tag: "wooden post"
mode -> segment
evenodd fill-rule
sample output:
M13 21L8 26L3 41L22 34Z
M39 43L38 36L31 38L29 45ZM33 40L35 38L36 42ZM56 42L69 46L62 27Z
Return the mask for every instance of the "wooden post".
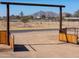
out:
M6 4L7 8L7 38L8 46L10 44L9 39L10 32L9 29L9 18L10 20L9 15L9 4Z
M62 32L62 7L58 7L60 8L60 32Z

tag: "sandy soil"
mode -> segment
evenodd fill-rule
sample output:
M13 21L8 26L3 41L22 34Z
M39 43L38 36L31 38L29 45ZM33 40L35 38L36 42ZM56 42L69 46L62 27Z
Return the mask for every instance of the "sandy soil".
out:
M17 33L13 33L15 37L15 44L17 44L24 45L29 51L14 52L12 50L3 52L0 52L0 57L14 57L18 58L16 57L25 58L49 58L47 57L51 58L55 58L53 57L57 58L61 58L59 57L63 58L61 57L66 58L70 57L68 58L72 57L70 58L77 57L75 58L79 57L79 45L72 44L58 41L57 35L58 37L58 31L37 31L35 32L29 32Z
M41 22L43 23L39 22L28 22L24 24L23 22L10 22L10 29L13 30L17 30L18 28L18 30L22 28L24 28L29 29L27 28L34 29L59 29L59 22ZM74 21L63 21L62 26L64 28L69 28L71 27L75 28L79 28L79 22L78 21L72 22ZM0 30L5 29L6 29L7 25L6 24L8 23L4 22L1 22L0 20Z

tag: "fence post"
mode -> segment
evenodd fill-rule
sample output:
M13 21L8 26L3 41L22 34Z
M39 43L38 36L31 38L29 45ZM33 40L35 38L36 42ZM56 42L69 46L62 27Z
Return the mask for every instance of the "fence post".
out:
M60 28L60 32L62 32L62 7L58 7L60 8L60 26L59 24Z
M10 45L9 38L10 33L9 26L9 18L10 20L9 16L9 12L10 12L9 8L9 4L8 3L6 4L7 8L7 39L8 45Z

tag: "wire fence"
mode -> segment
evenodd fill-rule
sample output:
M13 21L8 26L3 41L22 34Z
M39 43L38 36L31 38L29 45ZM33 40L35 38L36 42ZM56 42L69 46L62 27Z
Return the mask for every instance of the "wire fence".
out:
M68 29L66 30L68 35L69 34L77 35L79 39L79 21L72 21L72 18L71 21L67 20L64 21L63 19L63 25L62 23L63 28L64 28Z

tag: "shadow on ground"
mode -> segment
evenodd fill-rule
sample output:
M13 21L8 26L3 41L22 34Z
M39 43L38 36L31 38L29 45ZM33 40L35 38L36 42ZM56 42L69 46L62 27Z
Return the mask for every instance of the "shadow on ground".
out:
M23 51L21 52L26 51L30 51L23 45L19 44L15 44L14 47L14 52L20 52Z

